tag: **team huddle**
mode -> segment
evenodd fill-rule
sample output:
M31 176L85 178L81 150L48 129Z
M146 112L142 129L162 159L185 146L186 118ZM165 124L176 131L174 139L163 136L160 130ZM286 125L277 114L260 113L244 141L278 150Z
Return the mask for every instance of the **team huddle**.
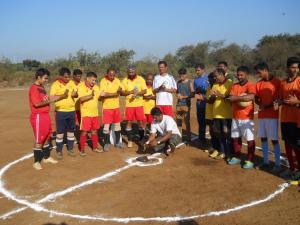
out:
M55 103L56 145L56 159L63 159L63 148L66 143L68 156L76 156L73 148L76 138L79 145L79 155L86 156L87 138L91 139L91 150L97 153L109 151L111 143L118 148L125 148L122 138L120 100L123 95L125 99L125 112L127 147L131 148L136 140L136 136L133 127L133 122L136 121L138 129L138 139L142 151L157 152L161 151L167 155L174 152L177 145L184 141L189 144L192 140L190 120L191 99L195 97L198 126L198 139L201 149L209 153L210 158L223 159L230 165L242 164L242 168L247 169L255 168L253 162L255 151L254 106L258 105L258 123L257 135L261 140L261 146L263 150L263 162L258 168L265 169L270 168L269 155L269 141L272 142L275 158L275 165L271 172L284 176L289 175L292 180L297 183L300 177L300 79L298 75L300 60L295 57L290 57L287 61L287 78L281 81L270 74L268 65L264 63L257 64L254 68L256 73L261 79L255 84L248 80L249 68L245 66L238 67L234 76L227 73L227 65L225 61L219 62L217 68L208 75L205 71L205 66L201 63L194 68L197 76L194 81L187 78L187 71L184 67L178 71L180 79L176 82L173 76L168 73L167 63L163 60L158 63L159 74L147 73L145 77L137 75L135 66L128 66L127 75L122 81L118 78L115 68L109 68L104 76L97 85L98 77L95 72L88 72L84 81L82 81L82 71L78 69L74 70L71 78L71 71L67 68L60 68L58 79L51 85L49 96L43 86L48 82L50 72L43 68L37 70L35 75L36 81L29 89L29 100L31 112L30 120L34 133L35 141L33 150L34 154L34 162L33 167L38 170L42 169L41 163L58 163L50 156L52 132L50 114L50 104ZM281 167L279 137L278 131L279 122L290 169L284 171ZM248 152L245 159L241 156L242 138L246 139ZM100 126L100 118L101 114L103 131L103 146L99 146L98 133ZM176 111L174 116L173 109L173 95L177 95ZM80 131L80 136L75 138L75 133L77 126ZM102 110L99 115L99 104L102 104ZM206 137L206 130L209 130L209 138Z

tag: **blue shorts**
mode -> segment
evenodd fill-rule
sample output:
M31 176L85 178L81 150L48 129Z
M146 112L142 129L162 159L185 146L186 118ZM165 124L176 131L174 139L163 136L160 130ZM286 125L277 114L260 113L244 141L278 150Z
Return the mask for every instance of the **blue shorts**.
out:
M56 120L56 132L59 134L67 132L74 132L75 130L75 111L71 112L56 112L55 118Z

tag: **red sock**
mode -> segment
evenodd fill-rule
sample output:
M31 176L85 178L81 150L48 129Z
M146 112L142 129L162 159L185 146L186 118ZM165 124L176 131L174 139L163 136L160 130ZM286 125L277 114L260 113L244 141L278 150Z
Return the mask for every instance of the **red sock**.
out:
M233 142L234 152L236 157L239 157L241 152L242 144L242 142L241 138L232 138Z
M287 143L285 143L285 147L286 153L288 160L289 166L291 171L294 171L295 169L295 167L293 155L293 149L291 145Z
M86 134L84 135L80 135L80 151L83 152L84 152L85 145L87 140Z
M255 147L255 141L253 140L251 141L247 141L248 147L248 160L252 162L254 157Z
M92 134L91 137L92 141L92 145L93 149L96 149L98 146L98 135L96 134Z

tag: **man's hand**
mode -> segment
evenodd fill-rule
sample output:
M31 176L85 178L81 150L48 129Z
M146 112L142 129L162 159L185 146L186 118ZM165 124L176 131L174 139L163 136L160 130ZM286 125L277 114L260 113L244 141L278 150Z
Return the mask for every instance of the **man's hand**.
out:
M101 97L105 97L106 96L106 92L102 91L100 95Z
M290 96L286 99L284 99L284 103L291 105L295 105L300 103L300 101L297 97L296 95L288 95Z
M63 95L63 98L67 98L68 97L69 89L66 89Z
M204 99L203 95L201 94L195 94L195 99L201 101L205 100Z
M178 92L177 97L180 101L182 99L182 95L179 93Z
M72 91L71 96L74 98L78 97L78 95L77 91L73 90Z

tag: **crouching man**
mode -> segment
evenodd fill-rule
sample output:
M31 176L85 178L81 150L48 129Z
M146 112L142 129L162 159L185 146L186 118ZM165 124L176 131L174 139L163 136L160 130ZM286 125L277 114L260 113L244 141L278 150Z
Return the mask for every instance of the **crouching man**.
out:
M148 150L149 148L157 152L161 151L164 152L168 157L168 149L170 149L171 153L173 153L177 145L181 142L182 138L181 134L178 128L176 123L172 117L167 115L163 115L161 110L157 107L154 107L151 111L151 115L152 115L154 120L153 121L151 125L151 128L149 140L145 143L145 146Z

